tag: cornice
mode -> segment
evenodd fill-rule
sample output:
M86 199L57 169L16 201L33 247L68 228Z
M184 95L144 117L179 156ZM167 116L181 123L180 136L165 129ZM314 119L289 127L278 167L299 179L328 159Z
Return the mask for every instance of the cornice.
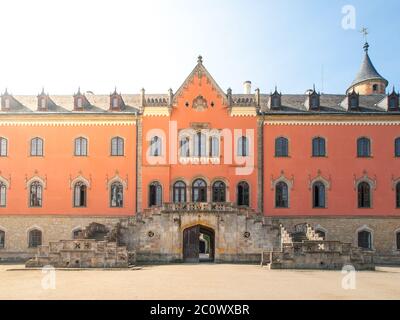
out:
M400 121L396 121L380 120L371 121L363 120L341 120L343 121L337 120L338 121L330 120L309 120L311 121L303 120L268 120L264 121L264 125L275 126L285 126L289 125L296 126L400 126Z

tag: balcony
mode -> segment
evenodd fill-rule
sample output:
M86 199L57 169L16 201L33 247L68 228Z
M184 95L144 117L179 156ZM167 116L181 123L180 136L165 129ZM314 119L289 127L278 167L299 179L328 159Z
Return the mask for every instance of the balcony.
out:
M204 203L191 202L187 203L165 203L158 207L153 207L149 209L145 209L145 213L189 213L196 212L219 213L225 213L234 212L246 214L255 214L254 210L248 207L242 207L230 202L218 203L214 202L210 203Z

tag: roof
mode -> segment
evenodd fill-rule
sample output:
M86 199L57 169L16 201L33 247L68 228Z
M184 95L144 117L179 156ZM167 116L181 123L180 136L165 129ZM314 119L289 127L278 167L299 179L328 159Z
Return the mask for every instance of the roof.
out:
M369 46L367 42L364 47L365 51L365 55L359 71L356 76L349 88L350 88L354 86L367 80L381 80L387 83L388 85L388 81L380 75L374 66L369 56L368 51Z

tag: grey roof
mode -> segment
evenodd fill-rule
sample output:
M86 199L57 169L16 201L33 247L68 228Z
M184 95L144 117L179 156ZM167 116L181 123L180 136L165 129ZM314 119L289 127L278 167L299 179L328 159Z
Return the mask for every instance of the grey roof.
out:
M366 50L363 62L362 63L359 71L356 76L356 77L352 83L349 88L350 88L364 81L369 80L380 80L385 81L388 85L388 81L380 75L374 66L370 58L367 50Z

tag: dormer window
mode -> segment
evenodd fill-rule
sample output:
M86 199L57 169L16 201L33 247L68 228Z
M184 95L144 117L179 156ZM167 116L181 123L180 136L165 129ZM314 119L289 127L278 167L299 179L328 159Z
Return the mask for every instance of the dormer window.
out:
M277 108L281 107L281 94L279 93L278 92L276 87L275 90L270 96L270 107L273 108Z
M319 106L319 101L317 96L312 96L311 98L310 107L313 108L318 108Z
M77 108L82 108L82 98L78 98L77 101Z
M43 97L41 100L40 107L42 109L46 109L46 98Z
M10 108L10 100L9 98L5 98L4 101L4 109L9 110Z
M77 93L73 95L74 99L74 110L78 110L79 111L83 110L85 106L90 105L90 104L86 98L85 95L80 92L80 88L79 88Z
M315 89L308 91L308 95L306 103L306 107L307 107L312 110L318 109L320 106L320 94L316 92L315 87L313 88Z
M43 88L41 94L38 95L38 110L41 111L46 111L48 108L48 96L44 93L44 89Z
M388 97L388 107L389 111L394 111L398 110L399 106L399 94L395 92L395 90L393 87L393 91Z
M12 96L7 92L7 88L4 93L1 97L1 109L4 110L10 110L11 104L11 100Z
M378 90L378 84L374 84L372 90L373 88L373 92L377 92Z
M118 111L122 110L125 106L124 102L122 98L121 94L118 94L115 89L114 94L113 92L110 96L110 110L114 111Z
M354 88L353 91L349 93L347 99L348 97L348 108L351 110L357 109L359 106L359 94L354 91Z

